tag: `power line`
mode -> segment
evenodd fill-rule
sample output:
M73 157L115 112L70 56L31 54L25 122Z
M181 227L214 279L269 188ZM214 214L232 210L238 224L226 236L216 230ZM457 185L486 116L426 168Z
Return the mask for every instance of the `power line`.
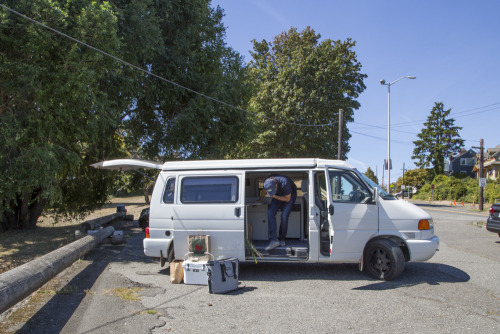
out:
M453 118L457 118L470 116L476 114L490 111L498 109L500 109L500 106L498 107L493 108L485 110L478 111L471 113L467 113L473 111L480 109L487 108L493 106L500 105L500 101L499 103L495 103L488 105L480 107L478 107L466 110L463 111L450 113ZM419 124L421 124L428 120L419 120L417 121L412 121L399 123L395 123L394 126L409 126ZM460 114L464 114L465 115L460 115ZM459 115L460 116L455 116L455 115Z
M118 62L131 67L139 71L171 84L175 86L215 102L236 110L254 115L256 115L256 113L251 112L239 107L235 106L192 89L165 78L150 71L137 66L106 52L86 43L55 29L27 16L8 7L0 3L0 7L1 7L13 13L62 36L91 49L113 59ZM337 124L339 122L332 122L324 124L304 124L280 120L265 116L261 116L262 118L290 125L306 127L325 127Z

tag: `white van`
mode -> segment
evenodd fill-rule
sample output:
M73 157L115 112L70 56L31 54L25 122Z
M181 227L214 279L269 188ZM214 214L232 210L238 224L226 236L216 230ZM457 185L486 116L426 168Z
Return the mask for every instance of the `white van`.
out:
M210 252L216 257L235 257L242 261L255 261L255 253L248 248L251 243L262 255L257 261L268 262L313 262L356 263L371 276L379 279L392 280L402 273L406 261L424 261L430 259L438 249L439 239L434 234L432 218L428 213L408 202L397 200L345 161L306 158L302 159L265 159L178 161L159 164L129 159L114 160L97 163L93 167L114 169L155 168L161 169L154 188L151 200L149 226L143 243L145 256L160 257L162 265L168 260L182 259L188 251L188 235L210 235ZM269 202L255 203L260 197L264 181L270 174L278 174L290 177L297 184L298 194L289 221L286 244L270 251L265 251L268 241L267 207Z

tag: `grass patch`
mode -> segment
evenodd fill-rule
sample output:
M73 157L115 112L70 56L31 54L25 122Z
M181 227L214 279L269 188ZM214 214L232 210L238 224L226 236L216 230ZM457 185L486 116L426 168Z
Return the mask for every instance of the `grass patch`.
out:
M148 207L144 202L144 196L135 196L137 197L115 198L108 204L101 209L95 211L83 220L79 219L71 220L61 220L56 223L50 214L40 217L39 221L36 228L32 230L11 231L0 233L0 273L7 271L53 251L70 243L75 240L75 231L80 229L80 224L87 220L93 219L116 213L116 205L121 204L125 204L127 210L127 214L133 214L137 220L142 209Z
M72 286L69 284L68 284L63 287L63 288L58 291L57 290L57 294L64 295L71 295L76 293L77 289L77 288Z
M475 227L481 228L485 227L487 223L483 221L475 221L477 222L473 222L469 223L473 226L477 226Z
M136 287L134 288L117 288L112 290L112 293L116 296L125 301L140 301L140 297L137 292L144 290L141 288Z

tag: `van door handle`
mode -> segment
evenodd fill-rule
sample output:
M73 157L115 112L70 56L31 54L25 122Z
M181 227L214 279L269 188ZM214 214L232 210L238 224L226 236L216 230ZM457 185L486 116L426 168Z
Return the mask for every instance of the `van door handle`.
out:
M235 207L234 213L236 217L240 217L241 213L241 208L237 207L236 209Z
M329 213L330 215L334 215L334 206L331 204L329 207Z

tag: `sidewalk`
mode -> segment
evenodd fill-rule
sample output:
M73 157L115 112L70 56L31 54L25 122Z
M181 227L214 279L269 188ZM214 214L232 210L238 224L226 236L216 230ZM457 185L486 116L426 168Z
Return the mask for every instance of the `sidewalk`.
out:
M483 203L483 210L479 211L479 203L466 203L446 200L442 200L428 201L416 199L404 199L412 203L433 206L445 207L456 208L461 208L465 209L469 211L475 211L485 213L487 213L492 204L489 203Z

